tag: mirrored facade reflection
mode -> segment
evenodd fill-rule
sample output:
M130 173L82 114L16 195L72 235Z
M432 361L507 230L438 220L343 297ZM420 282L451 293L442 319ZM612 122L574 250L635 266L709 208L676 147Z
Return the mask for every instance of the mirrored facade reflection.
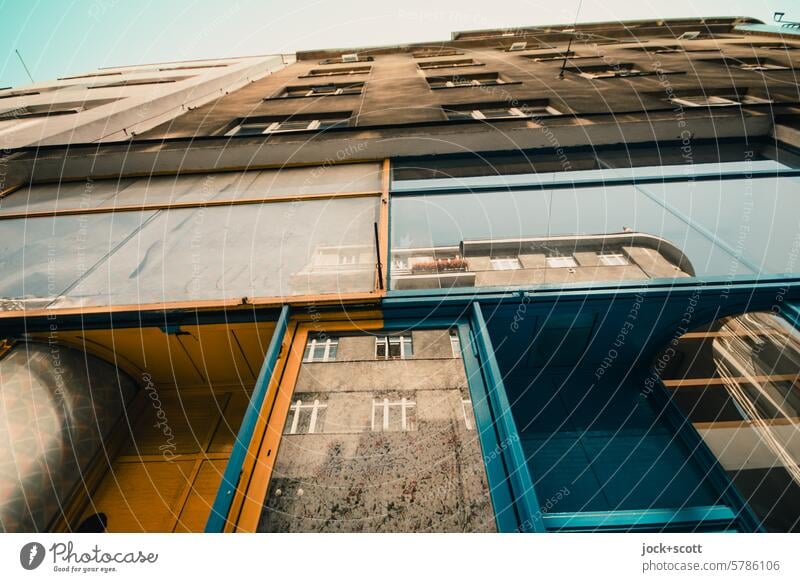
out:
M768 312L753 312L739 316L723 318L704 328L690 332L681 337L676 350L661 355L663 381L670 391L673 400L693 423L707 445L731 477L732 481L768 530L777 532L800 531L800 384L800 333L783 319Z
M122 67L1 92L0 134L44 140L38 147L1 152L0 183L0 404L12 412L0 418L0 531L200 532L753 532L798 530L797 374L800 319L800 125L794 65L800 40L770 38L748 18L707 18L457 32L447 41L355 49L318 49L268 57ZM114 116L115 133L97 135L97 123L66 124L91 119L111 102L80 112L70 94L97 75L114 85L91 88L101 101L130 94L143 109L173 109L123 127L131 106ZM59 453L55 495L40 478L42 458ZM201 101L183 101L180 85L206 88ZM67 397L59 399L58 368L69 370ZM34 405L46 426L32 427L30 395L41 394ZM64 433L82 437L72 464ZM170 97L149 102L150 83ZM100 418L95 431L84 427L86 414ZM34 502L26 516L20 490ZM755 56L776 66L752 66ZM661 64L670 86L659 84Z
M287 416L258 530L266 532L438 532L495 531L494 516L463 362L446 329L372 335L312 336L308 343Z

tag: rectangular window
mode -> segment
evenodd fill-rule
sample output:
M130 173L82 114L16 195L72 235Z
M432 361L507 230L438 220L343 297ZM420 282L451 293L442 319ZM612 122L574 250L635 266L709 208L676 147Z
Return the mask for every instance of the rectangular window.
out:
M426 62L419 62L418 67L423 70L458 67L477 66L482 64L470 58L463 59L455 59Z
M459 336L457 330L452 329L449 331L449 335L452 353L453 358L461 358L461 348Z
M578 266L576 261L573 257L569 256L553 256L551 257L546 257L546 266L549 268L574 268Z
M606 266L624 266L629 264L628 260L623 254L619 253L605 253L599 255L599 261L601 265Z
M37 118L80 113L84 108L80 106L38 105L30 105L4 109L0 110L0 120Z
M308 340L305 350L303 360L305 362L324 362L335 361L337 355L339 339L334 337L319 338L315 337Z
M90 89L97 89L123 87L131 86L148 85L173 83L179 81L187 79L189 77L180 77L176 78L166 78L144 79L131 79L113 82L91 85L86 88Z
M429 77L426 79L429 85L432 89L455 88L462 87L485 86L504 84L508 82L497 73L483 73L479 74Z
M575 67L569 68L567 70L580 76L587 79L595 79L616 78L638 76L655 74L652 72L644 72L637 68L632 63L620 63L618 64Z
M330 83L314 85L292 86L288 86L276 96L271 98L290 98L317 97L341 95L354 95L361 94L364 86L364 82L353 82L349 83Z
M412 53L413 58L417 59L420 58L427 58L438 57L451 56L462 55L463 53L455 49L445 48L440 49L420 51Z
M527 42L521 41L523 42L515 42L511 44L507 51L511 52L518 51L522 51L527 49Z
M382 336L376 337L375 350L375 355L377 359L405 359L409 358L413 355L412 336Z
M467 108L463 106L453 106L455 107L442 106L449 120L453 120L474 119L478 120L497 119L526 118L552 116L561 114L558 110L546 104L540 105L522 105L515 107L501 106L497 107L476 105L475 108Z
M225 134L227 136L238 136L307 131L321 131L335 127L343 127L348 125L350 119L349 114L339 116L333 116L321 118L312 118L308 116L294 116L289 118L258 121L243 121Z
M391 401L387 398L382 399L373 399L372 416L372 423L371 428L373 432L394 432L411 431L416 430L416 405L414 401L403 397L399 400Z
M494 258L489 261L493 270L517 270L521 269L521 265L517 257L503 257L499 258Z
M791 67L779 64L761 61L762 62L750 63L742 63L740 66L741 69L751 71L759 71L782 70L789 70Z
M344 54L339 57L331 58L320 61L320 65L324 65L337 64L359 62L370 62L374 60L372 56L366 56L360 55L356 53L351 53L349 54Z
M464 417L465 427L467 431L471 431L475 430L475 424L473 412L472 407L472 403L471 399L462 399L461 401L462 405L463 419Z
M718 107L747 105L763 104L772 103L772 100L749 95L738 97L734 95L690 95L679 98L677 97L672 98L670 102L687 107Z
M311 434L323 432L327 404L322 404L317 398L312 403L304 402L298 399L291 405L284 430L284 434Z
M557 52L551 52L525 55L523 56L535 62L539 62L562 61L566 58L573 57L576 52L569 50L571 51Z
M302 77L325 77L347 75L368 74L371 70L371 66L350 66L348 67L344 67L333 69L312 69L305 75Z

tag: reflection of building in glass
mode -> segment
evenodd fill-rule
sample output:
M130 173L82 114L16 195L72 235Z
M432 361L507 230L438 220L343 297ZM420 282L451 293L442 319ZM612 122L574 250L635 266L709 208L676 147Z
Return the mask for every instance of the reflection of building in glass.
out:
M417 330L406 336L346 335L336 338L338 349L334 359L305 361L300 369L264 509L259 522L259 531L408 531L433 532L494 531L492 507L471 408L466 410L461 403L469 392L461 356L452 354L450 333L446 330ZM315 337L308 343L319 344Z
M798 30L771 30L748 18L708 18L457 32L447 41L358 49L321 49L285 55L123 67L0 92L0 209L0 529L144 531L797 531L799 514L797 447L800 301L800 102L797 95ZM60 390L58 369L72 379L67 390ZM669 92L657 82L668 71Z
M679 350L663 373L664 382L672 392L672 398L685 412L753 509L771 531L800 531L800 358L800 332L772 313L754 312L740 316L722 318L706 329L689 332L681 338Z
M688 260L679 249L669 242L650 235L635 233L620 233L604 235L463 241L458 247L444 247L424 249L403 249L392 252L392 289L415 289L460 287L519 286L558 283L612 282L659 278L676 278L692 276L694 272Z

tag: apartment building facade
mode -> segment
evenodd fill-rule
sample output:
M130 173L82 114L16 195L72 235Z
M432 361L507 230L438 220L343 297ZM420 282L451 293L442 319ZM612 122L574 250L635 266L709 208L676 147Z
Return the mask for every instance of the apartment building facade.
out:
M5 531L739 531L800 530L800 307L800 214L794 194L800 175L800 97L795 76L800 36L747 18L707 18L456 32L450 40L399 46L302 51L294 55L237 60L225 78L216 60L202 73L204 98L188 105L170 102L141 127L96 108L49 116L41 109L35 130L23 125L26 96L19 90L0 134L15 137L2 159L0 302L2 409L0 424L0 523ZM175 71L158 66L150 82L173 86ZM56 125L95 111L79 132ZM96 130L107 114L115 127Z

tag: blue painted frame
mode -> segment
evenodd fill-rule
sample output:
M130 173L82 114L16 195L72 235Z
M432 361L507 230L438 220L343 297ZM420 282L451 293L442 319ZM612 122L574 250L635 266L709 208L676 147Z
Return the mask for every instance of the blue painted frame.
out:
M255 385L254 390L235 440L234 446L227 464L204 530L207 533L219 533L223 531L227 520L234 493L238 485L242 469L255 428L278 358L289 320L291 310L288 305L284 305L281 309L279 316Z

